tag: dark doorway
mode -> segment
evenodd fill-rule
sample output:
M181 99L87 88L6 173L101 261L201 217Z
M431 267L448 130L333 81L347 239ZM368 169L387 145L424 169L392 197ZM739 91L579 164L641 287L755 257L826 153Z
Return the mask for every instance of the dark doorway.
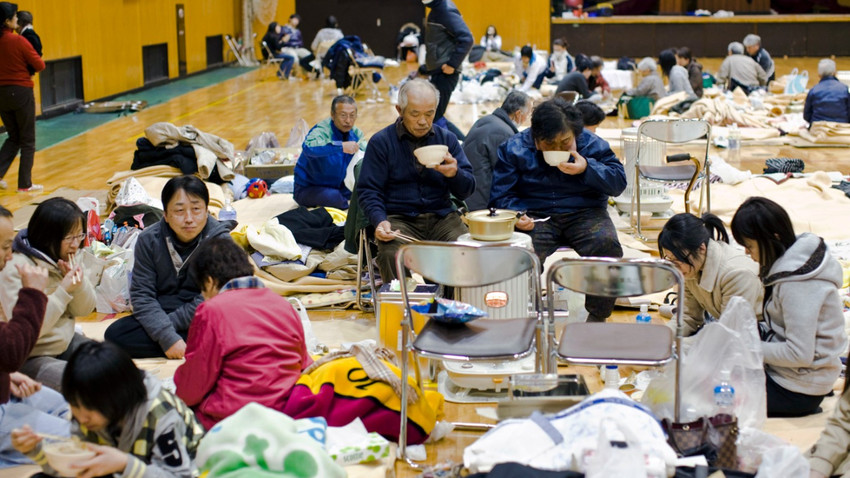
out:
M143 64L143 76L145 85L166 81L169 77L168 66L168 46L166 42L161 44L142 46Z
M411 21L421 27L425 16L425 9L420 0L296 0L296 12L302 16L301 28L305 44L308 48L313 40L317 31L325 26L325 20L330 15L336 16L341 29L345 35L358 35L376 54L391 58L396 58L396 37L402 25Z
M46 117L76 108L83 100L82 64L81 57L76 57L45 61L46 68L40 74L40 87L42 114Z
M187 61L186 46L185 23L185 13L184 4L177 4L176 7L177 33L178 68L178 73L180 77L187 76Z

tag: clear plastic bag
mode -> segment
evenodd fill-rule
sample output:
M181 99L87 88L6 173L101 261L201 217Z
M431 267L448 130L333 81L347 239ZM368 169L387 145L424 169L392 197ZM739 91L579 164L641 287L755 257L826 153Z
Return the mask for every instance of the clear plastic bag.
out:
M259 148L276 148L280 147L280 143L273 132L263 132L258 135L254 137L250 140L247 148L245 149L248 151Z
M712 392L721 370L731 371L731 383L735 390L735 413L741 428L750 427L759 428L766 421L766 404L765 379L760 340L752 307L741 297L733 297L718 322L708 324L695 336L682 361L681 392L682 411L689 410L697 416L713 416L715 407ZM650 407L659 418L673 419L673 387L675 367L669 365L658 378L652 380L642 398L641 402Z
M755 478L797 477L806 477L810 475L810 467L809 463L802 455L800 451L796 446L790 445L783 446L770 449L764 452L761 463L756 474Z
M299 118L291 130L289 138L286 144L286 147L293 147L300 148L309 131L309 126L303 118Z
M106 268L103 272L100 283L96 288L96 310L100 313L117 313L131 310L128 275L130 270L126 261L122 261Z
M585 474L586 478L606 478L610 477L627 478L647 478L647 473L644 455L639 441L627 424L617 422L613 420L603 420L600 424L599 437L597 449L588 462ZM621 441L613 439L610 428L615 428L625 438Z

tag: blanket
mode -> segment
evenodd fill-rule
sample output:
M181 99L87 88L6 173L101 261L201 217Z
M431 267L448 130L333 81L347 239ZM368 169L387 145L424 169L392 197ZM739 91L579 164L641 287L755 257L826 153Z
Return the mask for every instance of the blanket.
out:
M825 121L814 121L809 129L800 129L798 132L799 136L813 143L826 144L850 145L850 124Z
M359 417L369 432L377 432L389 440L398 441L400 425L400 398L391 385L383 381L370 378L356 358L350 357L327 362L307 374L303 374L291 391L283 412L293 418L314 417L320 416L325 418L330 426L342 426ZM428 437L438 420L443 418L444 397L437 392L427 390L419 392L421 399L408 406L408 443L423 443ZM401 377L400 369L387 362L383 362L396 377ZM413 379L408 379L409 386L415 386Z

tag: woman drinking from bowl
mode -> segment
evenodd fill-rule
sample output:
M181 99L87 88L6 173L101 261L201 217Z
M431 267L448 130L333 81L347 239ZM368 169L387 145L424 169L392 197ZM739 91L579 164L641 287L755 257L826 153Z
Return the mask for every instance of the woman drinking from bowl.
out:
M93 477L116 474L121 476L194 477L197 472L194 461L196 450L204 431L191 410L178 398L162 387L159 380L138 369L126 352L109 343L87 342L79 347L69 359L62 380L63 395L70 405L73 416L72 435L86 442L85 447L95 453L91 457L72 464L78 476ZM41 465L45 472L52 475L56 472L47 464L41 438L28 425L12 431L12 445Z
M761 317L763 289L758 273L758 265L741 251L729 245L729 237L722 222L716 215L704 214L701 219L690 213L680 213L668 220L658 238L659 253L661 257L673 263L685 277L685 292L679 303L683 310L684 335L688 336L697 333L707 320L715 320L719 318L731 298L737 296L744 298L751 305L756 316Z
M795 235L789 216L779 204L762 197L751 197L740 206L732 219L731 228L735 240L744 245L749 255L759 263L761 279L765 287L763 313L760 329L765 366L768 416L802 416L817 412L824 396L831 392L841 370L840 356L845 349L846 341L842 303L837 292L843 282L842 267L830 254L822 238L810 233Z
M51 198L38 205L28 224L14 239L12 261L0 273L0 304L5 317L10 317L22 285L17 265L41 266L49 271L49 283L45 290L48 297L48 302L38 342L20 371L49 387L61 391L61 380L65 362L79 345L88 340L75 332L75 317L89 314L95 309L95 294L93 285L84 275L81 265L77 263L77 254L84 240L84 215L76 204L64 198Z

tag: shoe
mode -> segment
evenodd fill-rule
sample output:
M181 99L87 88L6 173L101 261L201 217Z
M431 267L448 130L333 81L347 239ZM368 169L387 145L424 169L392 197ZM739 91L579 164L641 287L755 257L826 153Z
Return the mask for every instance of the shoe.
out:
M0 189L4 190L8 189L8 185L5 180L0 179Z
M278 70L276 73L276 75L279 79L283 79L281 72Z
M43 191L44 187L41 185L36 184L32 184L29 188L18 188L18 193L31 193Z

